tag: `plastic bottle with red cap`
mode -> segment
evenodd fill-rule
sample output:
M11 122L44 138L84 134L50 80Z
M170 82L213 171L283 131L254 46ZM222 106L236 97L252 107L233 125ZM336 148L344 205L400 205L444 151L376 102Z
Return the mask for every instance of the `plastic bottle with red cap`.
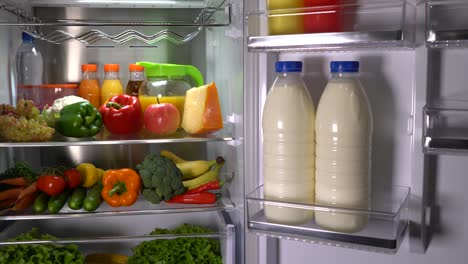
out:
M123 94L124 94L123 86L122 85L120 79L119 72L120 68L118 64L105 64L104 66L105 76L101 91L101 105L103 104L112 97L116 95Z

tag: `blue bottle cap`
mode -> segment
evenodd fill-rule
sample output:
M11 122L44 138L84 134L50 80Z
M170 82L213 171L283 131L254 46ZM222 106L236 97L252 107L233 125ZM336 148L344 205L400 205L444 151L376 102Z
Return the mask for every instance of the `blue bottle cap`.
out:
M359 72L359 62L357 61L332 61L330 64L331 72L334 73L354 73Z
M300 61L280 61L276 62L276 71L277 73L294 72L302 72L302 62Z
M22 32L22 38L23 42L32 42L34 39L34 37L25 32Z

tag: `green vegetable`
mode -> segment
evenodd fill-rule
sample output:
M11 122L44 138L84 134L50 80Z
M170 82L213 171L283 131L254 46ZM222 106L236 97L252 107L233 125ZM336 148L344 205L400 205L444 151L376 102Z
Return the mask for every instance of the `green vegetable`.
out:
M129 257L127 264L148 264L152 263L183 264L221 264L222 262L219 240L207 238L178 238L176 239L168 239L148 241L143 242L134 248L132 249L133 255ZM172 230L156 228L150 235L173 234L178 234L209 233L214 232L201 226L184 224L177 228Z
M84 264L84 256L79 251L77 246L72 244L68 245L44 244L24 244L22 245L14 245L2 246L0 249L0 264L14 264L12 263L21 264ZM14 241L50 240L56 239L55 237L48 235L43 235L39 234L38 230L34 228L34 229L11 240Z
M102 124L102 116L94 106L88 102L79 102L63 107L60 113L60 118L56 121L55 125L56 130L61 134L65 136L72 137L77 137L77 138L94 136L96 134L100 131Z
M76 187L78 188L74 189L68 201L68 205L71 209L76 210L78 210L82 208L87 192L87 189L84 187Z
M28 180L28 181L33 182L37 180L38 174L33 170L31 165L29 163L22 161L17 161L14 167L10 168L9 168L2 173L0 175L0 180L14 178L23 177Z
M83 207L85 210L90 212L96 210L102 202L101 192L103 187L103 185L99 182L98 182L90 188L90 189L84 200Z
M48 211L53 214L55 214L59 212L65 204L67 202L68 196L68 191L65 191L60 194L50 197L49 201L48 202Z
M40 193L35 200L33 205L33 209L34 213L40 213L44 212L47 208L48 204L48 200L49 198L47 194L43 193Z
M173 161L163 156L152 154L147 155L142 163L137 165L137 167L143 183L143 195L145 199L155 204L171 199L174 195L179 195L185 192L185 188L182 182L182 174Z

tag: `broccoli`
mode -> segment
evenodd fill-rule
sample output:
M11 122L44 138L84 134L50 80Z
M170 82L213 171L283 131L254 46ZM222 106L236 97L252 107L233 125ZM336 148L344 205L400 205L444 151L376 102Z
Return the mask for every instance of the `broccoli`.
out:
M182 173L176 166L174 162L167 158L160 155L150 154L145 157L142 163L137 165L137 169L141 177L143 184L143 195L145 199L155 204L158 204L162 201L166 201L172 198L173 196L183 194L185 191L182 181Z

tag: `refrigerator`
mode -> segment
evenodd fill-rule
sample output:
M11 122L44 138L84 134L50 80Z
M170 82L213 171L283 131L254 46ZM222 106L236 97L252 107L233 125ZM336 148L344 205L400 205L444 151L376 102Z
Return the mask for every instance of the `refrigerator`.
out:
M21 32L32 34L43 56L43 80L47 83L79 83L81 78L80 65L88 63L97 63L102 80L104 63L115 63L121 66L120 75L123 85L128 81L127 65L139 61L191 65L200 69L206 82L216 82L225 128L205 136L123 138L98 136L80 139L55 138L46 142L0 142L0 170L4 170L21 159L36 167L92 162L105 169L136 166L146 155L166 149L181 155L186 160L209 159L221 155L227 160L220 175L226 182L215 205L153 205L142 199L129 208L112 208L103 203L96 212L73 211L65 206L58 214L33 214L31 210L2 213L0 244L43 243L76 244L83 253L103 252L132 255L131 249L143 241L187 237L213 238L220 241L223 263L269 264L322 262L327 263L466 263L468 237L465 187L468 181L464 174L465 166L467 117L466 64L467 58L468 2L461 0L358 0L324 1L323 5L268 11L267 0L177 0L169 1L153 0L131 1L109 0L82 1L74 0L0 0L0 103L13 104L16 100L17 75L15 53L21 42ZM316 107L330 77L329 66L331 61L358 60L361 66L359 77L369 98L374 123L371 164L372 197L370 207L366 210L268 200L263 195L263 156L262 113L267 95L276 77L274 66L279 61L303 61L303 77ZM363 215L369 219L368 225L360 232L348 233L322 229L312 221L302 225L275 224L266 219L264 207L272 204L276 206ZM341 29L337 32L303 32L292 34L270 35L269 20L277 16L306 18L331 13L340 13ZM211 228L214 232L206 234L147 236L155 227L172 228L183 223L196 224ZM33 228L54 235L59 239L21 242L8 240Z

